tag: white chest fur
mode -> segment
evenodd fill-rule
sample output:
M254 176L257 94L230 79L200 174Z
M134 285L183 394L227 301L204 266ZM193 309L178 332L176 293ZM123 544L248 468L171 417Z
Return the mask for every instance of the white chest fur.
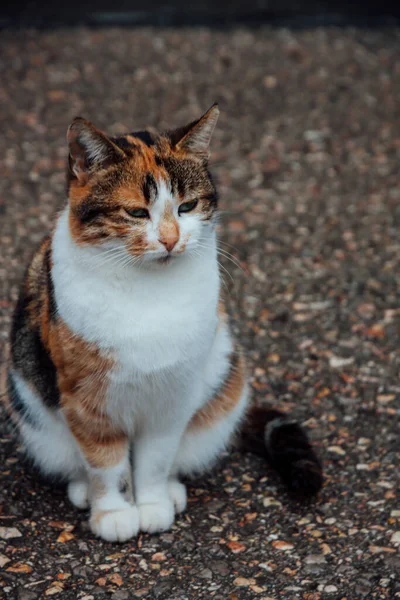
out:
M217 322L216 310L219 291L219 279L214 235L212 233L206 249L195 255L179 258L162 268L119 267L111 262L102 261L100 253L92 248L79 247L72 241L68 226L68 209L59 218L53 242L53 274L57 307L60 315L73 332L104 349L112 350L119 364L119 378L131 378L133 372L152 373L195 360L204 353L212 342Z

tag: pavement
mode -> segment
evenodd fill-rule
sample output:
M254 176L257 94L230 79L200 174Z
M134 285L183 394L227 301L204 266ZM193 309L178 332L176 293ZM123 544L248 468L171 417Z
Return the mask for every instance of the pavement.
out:
M68 599L247 600L351 600L400 598L400 505L399 501L400 327L400 107L400 30L322 29L295 31L263 27L256 29L158 28L62 29L54 31L3 31L0 36L0 200L0 305L1 383L4 390L10 320L25 264L65 201L65 133L70 120L80 113L111 134L151 126L162 128L178 125L197 117L217 100L223 110L213 143L213 168L221 194L221 264L235 326L246 352L255 399L291 413L304 424L324 464L326 483L317 501L302 506L289 498L277 479L261 459L236 452L226 456L212 473L189 482L189 508L166 534L145 535L119 546L97 540L88 531L87 516L69 505L62 489L50 489L25 465L21 449L3 418L0 433L0 596L12 600L32 600L50 597Z

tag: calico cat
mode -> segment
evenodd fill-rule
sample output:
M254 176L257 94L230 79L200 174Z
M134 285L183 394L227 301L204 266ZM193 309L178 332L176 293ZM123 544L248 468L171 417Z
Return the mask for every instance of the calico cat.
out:
M142 131L119 137L108 137L83 118L75 118L69 128L68 201L56 221L53 233L45 238L29 265L14 316L11 338L12 360L9 375L9 408L27 452L45 475L61 475L67 483L69 501L79 508L90 508L90 527L94 534L108 541L124 541L139 533L167 530L186 505L186 489L178 477L201 471L212 465L241 427L244 446L267 456L291 489L308 496L318 491L322 483L321 466L301 428L276 411L249 408L249 389L243 352L232 336L220 288L216 237L217 193L208 169L209 143L220 112L215 104L199 119L182 128L157 135Z

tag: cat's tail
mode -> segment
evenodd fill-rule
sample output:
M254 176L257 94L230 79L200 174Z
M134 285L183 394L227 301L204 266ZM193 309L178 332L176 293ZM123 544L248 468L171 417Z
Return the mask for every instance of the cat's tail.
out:
M298 423L277 410L253 406L249 411L241 432L241 440L243 449L264 457L281 478L288 488L290 492L297 496L304 498L311 497L317 494L323 485L323 474L321 464L311 445L306 433Z

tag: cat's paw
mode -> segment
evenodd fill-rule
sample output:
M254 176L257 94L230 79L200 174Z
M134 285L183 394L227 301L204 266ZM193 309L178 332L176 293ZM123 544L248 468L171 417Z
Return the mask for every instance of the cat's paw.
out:
M160 501L152 503L146 503L138 505L140 524L140 530L144 532L151 533L166 531L172 526L174 519L174 514L175 514L173 501L167 496Z
M186 509L187 503L187 497L186 486L180 482L176 479L170 479L168 482L168 491L170 498L174 504L176 515L182 512Z
M73 505L82 510L88 508L89 504L89 484L87 480L83 479L76 479L69 481L67 489L67 494L70 501Z
M90 521L90 528L95 535L109 542L124 542L136 535L139 530L139 514L136 506L129 505L125 508L120 510L99 511L92 514Z

